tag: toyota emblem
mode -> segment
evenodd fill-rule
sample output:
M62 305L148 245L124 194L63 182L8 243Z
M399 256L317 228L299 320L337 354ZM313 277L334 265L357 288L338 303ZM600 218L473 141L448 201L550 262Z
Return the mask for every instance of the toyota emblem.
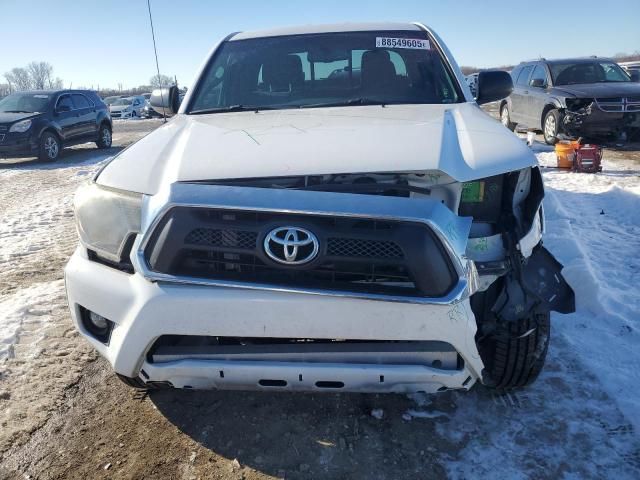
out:
M310 262L317 256L319 249L319 243L317 238L313 233L306 229L298 227L285 226L276 228L270 231L266 236L264 242L264 249L269 258L279 263L286 265L302 265Z

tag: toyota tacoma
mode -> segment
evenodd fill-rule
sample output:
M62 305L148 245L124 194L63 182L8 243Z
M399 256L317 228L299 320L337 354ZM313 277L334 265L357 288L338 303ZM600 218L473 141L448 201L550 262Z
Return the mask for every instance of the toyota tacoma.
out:
M301 390L367 392L429 392L471 388L477 381L499 390L524 386L534 380L543 366L549 341L550 311L571 312L574 308L574 294L561 275L562 267L543 246L543 181L534 156L523 142L486 114L477 105L507 97L513 85L507 72L480 72L475 100L445 44L431 29L416 23L318 25L230 35L215 47L181 105L175 88L155 91L151 104L175 116L167 123L112 159L74 198L80 244L66 267L67 294L74 324L129 386L145 388Z

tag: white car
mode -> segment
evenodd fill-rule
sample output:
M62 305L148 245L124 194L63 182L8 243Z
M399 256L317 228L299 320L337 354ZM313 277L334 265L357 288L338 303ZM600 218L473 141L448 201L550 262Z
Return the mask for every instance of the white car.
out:
M112 118L140 118L143 114L146 101L143 96L134 96L130 97L126 97L118 99L108 106Z
M478 75L478 73L472 73L474 74L466 75L465 79L468 85L473 96L475 97L477 93Z
M230 35L215 48L178 110L176 89L151 100L177 114L170 121L115 157L92 181L77 192L74 208L81 242L65 269L67 293L75 326L130 386L147 387L378 392L430 392L469 388L478 380L491 387L508 388L528 385L542 369L549 339L550 311L573 312L575 296L560 274L562 266L543 248L542 179L534 156L523 142L479 109L447 47L432 30L418 23L371 23L292 28ZM513 87L506 72L483 72L477 103L505 98Z

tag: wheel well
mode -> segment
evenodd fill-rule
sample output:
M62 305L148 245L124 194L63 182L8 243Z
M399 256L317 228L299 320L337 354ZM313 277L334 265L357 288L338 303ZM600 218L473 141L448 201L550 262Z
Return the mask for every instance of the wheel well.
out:
M46 127L42 132L41 131L40 138L46 133L50 133L52 134L62 143L63 141L59 133L53 128L49 126L50 127Z
M550 110L556 109L556 106L552 104L548 104L544 107L540 120L540 124L541 130L545 131L544 130L544 121L545 117Z

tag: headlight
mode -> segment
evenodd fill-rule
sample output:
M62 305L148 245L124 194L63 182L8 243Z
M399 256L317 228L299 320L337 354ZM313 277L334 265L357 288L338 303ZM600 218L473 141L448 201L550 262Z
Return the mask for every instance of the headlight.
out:
M9 132L21 133L25 132L31 127L32 123L31 119L27 119L16 123L11 126Z
M74 202L76 223L80 239L84 246L110 261L120 262L125 243L130 234L140 232L142 194L134 193L106 188L90 182L80 187L76 193Z

